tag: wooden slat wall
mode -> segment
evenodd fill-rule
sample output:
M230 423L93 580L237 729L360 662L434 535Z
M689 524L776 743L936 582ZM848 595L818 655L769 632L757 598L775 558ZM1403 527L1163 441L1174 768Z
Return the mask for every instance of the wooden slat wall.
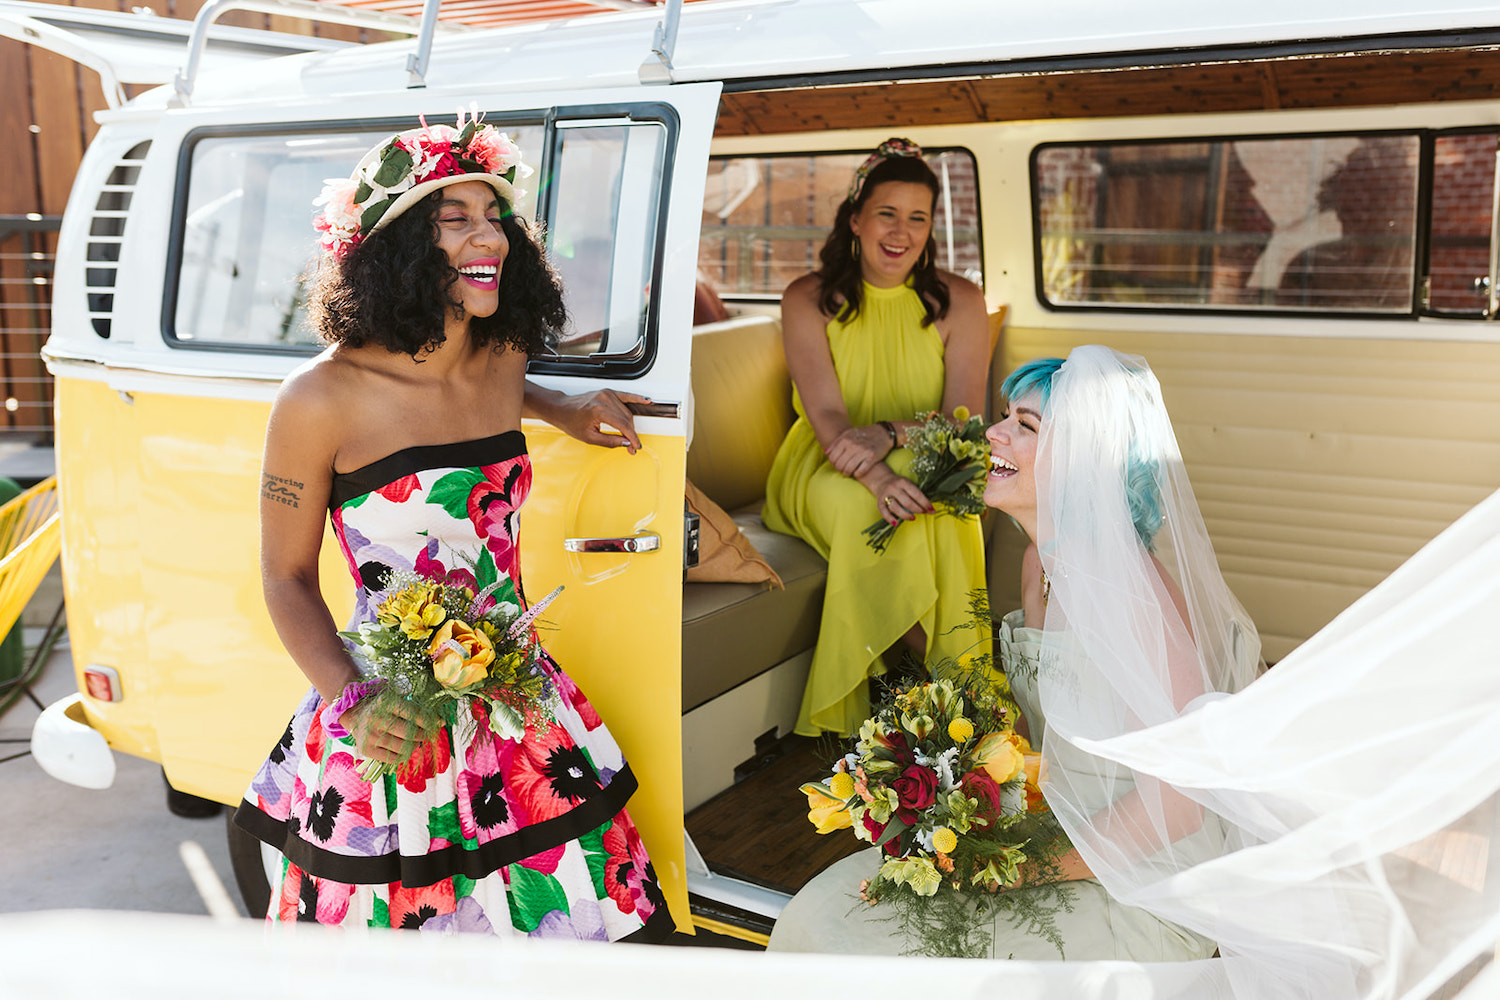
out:
M97 74L51 52L0 37L0 110L0 169L7 182L0 186L0 215L61 217L83 152L97 130L93 114L107 106ZM29 232L0 239L0 401L15 398L15 411L0 405L0 438L26 438L50 444L52 387L38 352L49 331L50 273L56 242L55 232ZM220 19L224 24L363 41L360 29L246 12L233 12ZM158 15L192 19L205 0L78 0L73 6L122 11L149 5ZM35 277L49 278L46 284L36 284Z
M913 81L894 86L880 83L801 90L725 93L715 132L717 136L787 133L870 127L895 128L980 121L1004 121L1297 108L1370 106L1417 101L1478 100L1500 96L1500 75L1494 71L1500 54L1490 48L1326 56L1122 70L1005 75L986 79Z
M1012 327L1004 332L1004 370L1036 356L1063 356L1076 345L1099 342L1146 357L1162 384L1188 470L1226 578L1259 627L1268 661L1280 659L1389 573L1435 535L1500 485L1500 344L1217 335L1076 333ZM1025 539L1002 524L992 550L992 602L998 611L1019 605L1018 566Z

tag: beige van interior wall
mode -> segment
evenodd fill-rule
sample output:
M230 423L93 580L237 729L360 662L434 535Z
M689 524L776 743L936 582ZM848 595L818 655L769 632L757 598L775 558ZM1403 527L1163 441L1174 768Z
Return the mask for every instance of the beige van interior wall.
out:
M1500 121L1500 103L1454 103L1393 108L901 127L754 137L728 136L714 140L715 155L869 149L895 131L927 147L965 146L978 158L986 291L990 308L1010 307L994 370L999 377L1030 357L1061 355L1081 343L1102 343L1147 357L1161 382L1195 490L1227 580L1256 621L1269 662L1282 658L1500 484L1500 332L1490 324L1131 313L1056 312L1038 303L1033 283L1028 157L1039 141L1397 128L1410 125L1440 128ZM1002 515L990 514L990 597L997 615L1019 605L1019 561L1026 539Z
M1383 578L1427 541L1500 485L1500 344L1163 333L1089 332L1009 327L1003 344L1005 370L1033 357L1062 356L1079 344L1100 342L1147 358L1160 381L1190 477L1227 581L1260 628L1267 661L1280 659ZM1025 538L1001 525L991 550L992 603L997 610L1019 605L1018 569Z

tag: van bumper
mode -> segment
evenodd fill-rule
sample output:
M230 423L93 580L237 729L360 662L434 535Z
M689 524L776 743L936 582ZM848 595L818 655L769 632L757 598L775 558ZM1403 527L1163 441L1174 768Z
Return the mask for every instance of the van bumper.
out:
M83 704L83 694L76 692L46 707L34 725L30 745L32 756L47 774L64 782L89 789L103 789L112 786L116 771L114 755L103 735L89 725Z

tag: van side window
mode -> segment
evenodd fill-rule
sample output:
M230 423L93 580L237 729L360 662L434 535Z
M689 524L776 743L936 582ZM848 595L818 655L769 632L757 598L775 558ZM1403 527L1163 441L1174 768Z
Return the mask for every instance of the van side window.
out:
M645 355L652 323L652 280L660 244L661 202L669 132L662 122L605 120L560 121L556 125L550 183L545 191L548 253L561 278L570 321L556 350L562 357L542 364L567 365L567 358L587 359L587 363L628 363Z
M752 157L714 157L709 163L698 265L720 294L728 296L780 295L790 281L819 267L818 253L846 196L849 179L869 151ZM937 175L941 188L936 205L933 234L938 250L938 266L983 286L983 269L974 155L965 149L929 150L924 157Z
M217 134L207 129L185 147L188 184L174 245L178 267L168 275L167 340L175 346L226 345L263 350L287 349L305 351L320 345L305 321L306 284L318 251L312 220L318 210L313 204L326 178L347 177L365 150L407 123L382 127L361 127L341 130L311 125L245 134ZM543 136L541 125L499 124L520 145L525 163L540 165ZM534 218L535 193L519 206L524 216Z
M1417 309L1418 192L1422 141L1418 135L1327 135L1274 138L1041 146L1034 152L1032 174L1038 293L1053 307L1102 306L1411 315Z

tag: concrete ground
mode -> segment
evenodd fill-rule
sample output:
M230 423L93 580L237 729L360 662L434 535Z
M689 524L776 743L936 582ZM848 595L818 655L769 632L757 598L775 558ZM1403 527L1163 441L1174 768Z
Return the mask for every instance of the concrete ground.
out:
M182 819L167 811L160 766L137 758L116 754L117 775L111 788L95 791L64 784L45 774L27 752L31 728L41 709L25 697L0 718L0 913L79 908L204 915L209 912L178 853L183 841L193 841L203 848L234 904L243 911L228 858L224 818ZM32 691L44 706L76 690L70 653L64 636ZM28 645L37 642L43 629L27 625ZM45 603L46 586L33 604ZM33 608L26 620L36 621Z

